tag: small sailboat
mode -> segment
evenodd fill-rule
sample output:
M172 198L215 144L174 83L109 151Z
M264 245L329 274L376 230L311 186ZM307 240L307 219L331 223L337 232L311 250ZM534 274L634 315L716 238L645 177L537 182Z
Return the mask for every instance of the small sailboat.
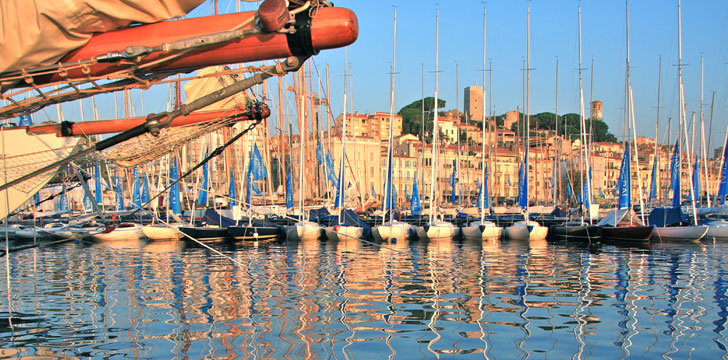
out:
M634 214L631 203L631 170L630 141L631 135L628 130L623 143L624 151L617 184L619 195L616 209L611 212L597 224L602 227L602 234L605 241L639 244L648 243L653 233L653 227L644 225L642 219L644 219L644 207L642 201L641 179L639 175L639 166L637 166L638 174L637 178L639 182L640 210L643 214L641 219ZM631 128L636 135L633 113L632 92L630 80L629 34L627 30L627 41L625 101L625 129ZM629 18L626 16L626 26L629 30ZM635 151L637 146L635 142Z
M534 240L538 241L543 240L548 236L548 227L543 226L536 221L530 220L528 209L529 167L528 163L529 159L530 135L530 98L529 94L530 82L530 46L530 4L528 10L528 29L527 64L526 71L527 75L526 98L526 107L527 111L526 120L524 150L524 158L519 171L519 192L518 196L519 204L524 212L524 220L515 222L514 224L504 229L504 234L506 238L517 240Z
M417 227L417 236L421 239L437 240L442 239L450 240L455 236L459 235L459 228L449 222L436 219L440 215L436 214L437 202L437 171L438 167L437 163L438 153L439 131L438 118L438 94L439 76L438 72L439 68L439 8L436 16L436 57L434 109L434 115L432 137L433 137L432 146L432 168L430 199L429 223Z
M607 214L598 224L602 229L602 236L605 241L609 241L625 243L643 244L648 243L653 233L653 226L645 226L640 219L634 213L631 207L630 151L628 145L625 144L625 150L623 156L618 183L619 195L616 209Z
M568 221L561 224L554 225L550 227L550 234L554 239L572 241L585 241L590 243L601 241L601 227L593 225L592 212L591 213L592 189L590 162L590 152L588 138L586 131L584 101L582 81L581 33L581 4L578 8L579 61L578 71L579 85L580 121L580 140L582 144L588 144L580 150L581 165L584 171L581 171L583 193L582 194L583 203L579 205L581 215L579 221ZM589 219L588 224L585 220L584 212L588 213Z
M681 188L680 184L681 176L681 143L679 134L671 162L671 179L673 190L673 209L654 209L650 215L650 223L655 225L655 234L658 240L699 242L708 233L708 226L698 225L696 205L697 192L698 171L697 167L698 163L696 158L695 168L689 166L692 171L689 177L690 181L690 196L693 212L693 225L687 225L689 222L683 214L681 208ZM688 162L691 158L690 149L688 143L687 124L683 106L684 100L682 77L681 46L681 26L679 26L679 44L678 61L680 101L679 112L679 133L685 135L685 145L688 155ZM680 6L677 11L680 12Z
M347 75L345 69L344 80L344 85L342 126L340 166L334 208L339 210L339 214L336 218L336 224L325 228L325 234L328 239L333 241L344 238L352 239L360 239L364 234L364 229L360 224L361 222L353 212L347 212L344 206L345 196L345 191L346 137L346 133L347 115L346 111L347 101ZM348 63L347 50L345 50L345 64Z
M486 136L486 114L483 110L482 124L483 122L482 141L482 155L483 181L478 188L479 192L477 201L480 213L480 220L476 220L461 228L462 236L467 239L480 239L484 240L500 238L504 230L493 222L485 220L486 209L490 209L489 188L489 174L485 159L486 149L485 150ZM484 7L483 22L483 68L485 68L486 54L486 13ZM485 81L485 70L483 73L483 89L481 103L485 107L486 102Z
M382 205L382 209L385 213L381 224L374 228L373 233L375 239L382 241L393 242L399 240L404 240L412 238L414 234L414 226L408 223L394 220L394 200L392 194L392 170L393 123L395 84L394 75L396 56L396 9L394 15L394 26L393 65L390 77L390 115L389 138L389 144L387 156L387 176L385 186L385 197ZM419 211L419 196L415 187L413 193L413 198L417 196L418 213ZM385 219L387 213L389 209L389 220Z
M663 241L677 241L698 242L708 234L709 228L707 225L684 225L689 222L686 216L682 212L680 208L673 208L669 209L663 208L656 208L651 211L649 218L650 224L655 226L653 238Z
M300 145L299 152L299 203L300 219L292 225L284 227L284 231L288 240L299 241L310 241L318 239L323 236L323 228L317 223L307 220L305 215L304 200L305 196L304 155L306 139L308 135L304 132L305 127L303 125L306 120L306 108L304 98L302 81L298 81L299 88L297 93L300 97L300 105L298 106L299 112L298 116L299 124Z
M251 194L255 185L253 181L262 179L268 176L267 170L263 164L262 158L258 149L257 144L254 143L252 150L250 152L250 159L247 174L247 180L246 205L248 209L248 217L247 222L242 220L242 224L237 222L234 225L226 226L228 234L232 239L243 241L253 241L251 242L272 240L282 233L278 226L271 225L260 219L253 219L251 208Z

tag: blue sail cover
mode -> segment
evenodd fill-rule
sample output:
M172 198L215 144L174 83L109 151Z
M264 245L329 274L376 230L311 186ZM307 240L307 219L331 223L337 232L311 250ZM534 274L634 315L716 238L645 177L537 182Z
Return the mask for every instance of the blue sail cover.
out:
M455 203L457 194L456 193L456 186L457 168L457 164L456 160L453 160L453 171L450 178L450 183L452 191L451 194L451 203Z
M392 152L390 149L388 156L388 162L387 175L385 187L385 197L382 203L382 209L385 213L389 209L394 207L390 205L393 203L392 186Z
M252 173L254 180L260 180L266 178L268 175L266 167L264 165L262 157L256 144L254 144L253 148L250 154L250 158L249 171Z
M411 214L414 215L420 215L421 211L420 198L418 189L417 172L415 172L412 192L411 203Z
M229 207L231 208L237 204L236 199L235 182L234 171L231 170L230 174L229 185L228 193L229 201Z
M337 187L334 209L338 209L341 205L340 201L341 197L341 193L343 182L343 173L342 168L340 168L339 177L339 187Z
M62 211L68 211L69 209L67 196L66 192L66 188L65 184L63 184L59 203L59 210Z
M174 214L181 214L180 188L178 180L179 177L178 170L176 155L173 159L172 166L170 170L170 180L174 182L174 184L170 190L170 205L171 209Z
M95 172L94 177L95 175L95 200L97 204L102 204L103 202L102 192L101 181L101 170L98 161L95 167Z
M630 158L630 151L628 146L625 146L625 150L623 156L618 183L619 194L618 201L617 205L618 209L627 208L631 208L631 181Z
M590 194L591 194L592 172L590 167L588 175L585 180L586 180L583 187L583 193L582 198L584 202L583 203L587 210L591 208L591 202L592 200Z
M318 164L319 165L321 165L324 161L324 155L321 142L319 140L317 143L316 152L316 156Z
M482 198L483 188L480 182L480 178L477 178L476 181L476 187L478 188L477 203L476 203L478 207L481 207L482 202Z
M246 200L245 202L246 208L250 208L251 204L251 194L253 182L252 167L252 161L249 165L246 178Z
M679 153L680 143L678 138L676 142L671 160L671 186L673 190L673 208L677 208L680 207L681 200L680 198L681 194L680 181L680 151Z
M486 209L490 208L489 191L489 174L488 167L487 164L484 170L484 178L482 186L483 190L483 208Z
M518 195L518 205L523 209L527 208L528 204L528 197L527 180L528 182L527 176L528 170L523 168L528 165L525 157L524 161L519 168L519 172Z
M148 179L145 175L143 179L142 189L141 200L143 204L146 204L150 202L149 186L148 181Z
M683 213L679 207L677 208L656 208L651 211L648 220L650 225L661 227L675 225L682 223L688 223L687 216Z
M141 198L139 182L139 176L138 169L136 167L133 169L133 173L132 196L132 201L134 209L141 208Z
M338 178L336 175L336 173L333 160L330 152L328 152L325 157L327 171L326 173L329 180L334 188L338 188L339 187L338 182Z
M115 167L114 172L114 180L116 192L116 211L120 211L124 209L123 194L121 185L120 180L117 173L117 169Z
M291 167L289 166L287 170L286 187L286 191L285 195L286 205L287 211L292 211L294 206L293 201L293 195L292 178Z
M650 191L648 199L650 201L655 200L657 195L657 176L658 158L656 153L653 158L653 166L651 176L651 180Z
M694 199L697 201L699 198L700 190L699 161L696 159L694 166L692 175L692 179L693 187L691 195L691 200Z
M571 187L570 183L567 183L567 194L570 199L573 195L572 187Z
M207 204L208 198L208 179L209 173L208 166L208 162L204 162L202 166L202 178L200 187L200 191L198 199L198 205L202 206ZM209 155L209 150L206 150L205 157L206 159Z

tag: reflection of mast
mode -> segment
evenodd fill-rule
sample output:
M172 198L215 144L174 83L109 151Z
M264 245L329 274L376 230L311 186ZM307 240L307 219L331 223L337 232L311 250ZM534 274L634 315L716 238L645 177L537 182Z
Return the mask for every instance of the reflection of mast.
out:
M528 358L530 354L524 347L525 342L531 337L531 330L529 329L530 321L527 315L529 308L526 298L528 291L528 282L526 281L530 276L528 268L528 255L518 255L517 260L517 268L516 275L517 281L521 284L516 289L516 295L518 300L517 304L521 306L522 310L518 312L518 316L525 322L520 327L524 332L524 337L518 344L519 349L524 352L526 358ZM527 171L525 168L523 172Z

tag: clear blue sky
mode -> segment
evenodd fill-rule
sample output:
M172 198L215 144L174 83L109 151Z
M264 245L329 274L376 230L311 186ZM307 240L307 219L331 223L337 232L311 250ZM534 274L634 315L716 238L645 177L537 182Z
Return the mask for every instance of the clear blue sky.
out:
M390 68L392 61L393 14L396 6L398 19L395 111L422 97L422 65L425 72L424 96L433 96L435 89L435 13L438 6L440 14L440 50L439 97L447 101L447 109L462 108L462 88L471 85L482 85L483 3L479 1L384 1L338 0L336 6L351 8L359 16L360 38L348 49L348 62L353 74L353 109L360 112L389 111ZM678 106L677 67L678 30L677 0L635 0L630 3L630 33L632 80L639 135L654 136L657 99L658 57L662 55L661 139L665 133L668 116L677 119ZM578 112L578 78L577 1L555 0L533 0L531 8L531 113L553 112L555 108L555 65L559 58L559 113ZM725 132L728 97L728 1L686 0L682 3L684 83L688 112L698 111L700 91L700 56L705 60L704 112L708 124L712 91L716 92L712 147L720 146ZM594 60L594 99L604 101L604 117L614 134L621 138L623 119L625 68L625 1L581 1L585 105L589 102L591 61ZM523 105L522 62L526 57L526 17L528 0L487 2L487 56L493 67L493 106L497 115ZM327 63L330 67L332 112L338 116L342 108L344 49L321 51L313 60L322 75ZM167 89L165 85L144 93L145 111L164 111L167 100ZM113 102L108 98L99 99L101 118L113 118ZM210 15L213 10L212 1L207 1L188 16ZM63 105L68 120L78 118L78 103ZM235 11L234 1L220 0L220 12ZM51 107L39 114L42 120L55 119L55 110ZM243 11L255 9L256 2L242 2ZM459 89L456 90L455 64L459 67ZM138 109L140 92L136 90L133 102ZM271 91L277 87L274 79L266 84ZM90 118L90 109L85 104L86 119ZM460 105L455 104L459 92Z

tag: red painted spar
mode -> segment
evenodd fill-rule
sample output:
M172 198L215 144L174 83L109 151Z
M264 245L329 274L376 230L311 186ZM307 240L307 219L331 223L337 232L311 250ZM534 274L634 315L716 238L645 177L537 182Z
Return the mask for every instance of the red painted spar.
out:
M176 72L208 66L283 58L298 55L301 50L317 52L323 50L347 46L357 39L359 30L357 17L350 9L336 7L318 8L310 22L310 27L304 25L297 35L278 33L261 33L216 46L195 48L187 53L166 60L162 59L175 52L162 52L152 53L144 58L138 63L127 61L90 63L85 67L70 67L64 73L36 77L34 83L39 84L59 81L78 80L111 74L117 71L143 67L142 73L157 72ZM59 62L67 64L90 59L110 53L122 51L131 45L138 46L154 47L179 40L193 38L198 36L232 30L255 15L255 11L167 21L131 27L99 34L92 37L86 45L70 53ZM251 23L241 28L252 30L255 24Z

